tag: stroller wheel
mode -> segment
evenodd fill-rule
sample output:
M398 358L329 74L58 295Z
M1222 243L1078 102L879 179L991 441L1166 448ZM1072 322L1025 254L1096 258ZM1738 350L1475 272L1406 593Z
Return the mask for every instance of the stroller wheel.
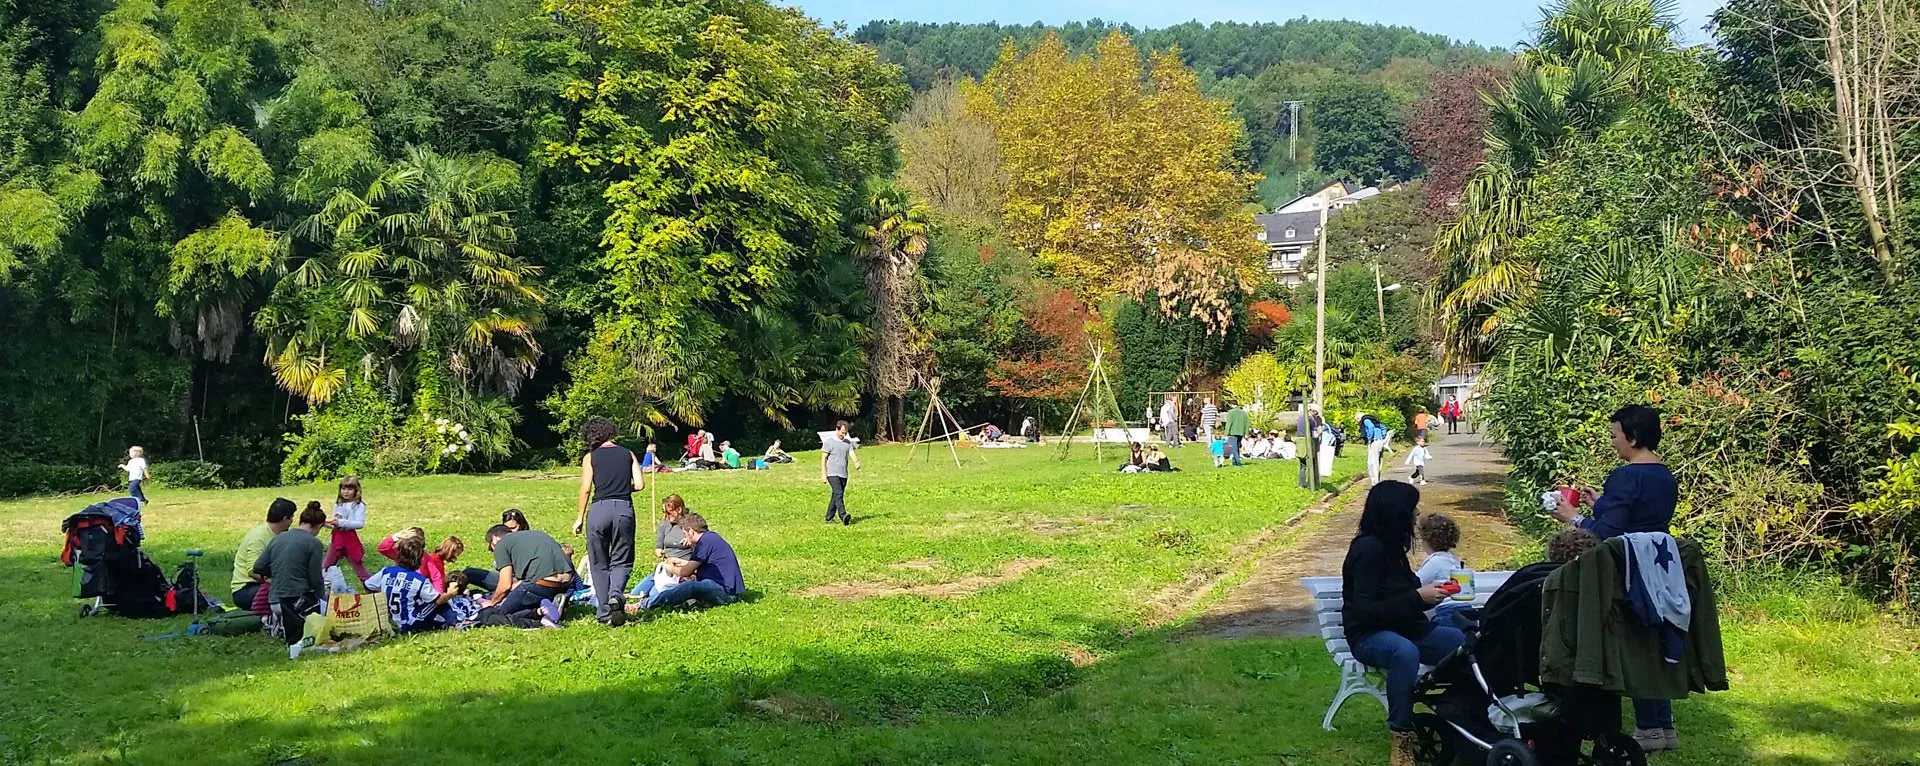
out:
M1646 766L1648 760L1642 747L1628 735L1615 733L1604 735L1593 743L1592 755L1582 755L1580 759L1581 766Z
M1489 750L1485 763L1489 766L1539 766L1539 762L1532 750L1522 741L1514 739L1505 739L1498 742Z
M1455 766L1457 757L1454 738L1450 729L1441 717L1432 713L1419 713L1414 716L1414 762L1420 766Z

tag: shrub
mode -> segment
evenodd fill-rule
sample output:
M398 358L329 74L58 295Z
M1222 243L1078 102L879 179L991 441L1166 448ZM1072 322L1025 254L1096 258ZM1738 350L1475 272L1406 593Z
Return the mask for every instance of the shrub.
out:
M160 486L169 488L190 489L220 489L228 486L222 476L223 466L219 464L197 460L185 460L152 464L149 470L149 477Z
M0 464L0 497L87 491L96 488L116 485L112 471L81 465L70 465L27 463Z

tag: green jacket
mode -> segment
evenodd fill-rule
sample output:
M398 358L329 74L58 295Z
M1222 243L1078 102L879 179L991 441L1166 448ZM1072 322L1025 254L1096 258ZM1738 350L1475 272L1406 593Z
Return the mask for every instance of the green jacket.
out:
M1616 537L1561 567L1546 579L1542 596L1541 681L1545 683L1585 685L1640 699L1680 699L1690 692L1725 691L1728 685L1714 592L1699 547L1691 541L1679 541L1679 555L1693 607L1682 662L1673 665L1663 660L1658 632L1640 625L1625 600L1624 542Z
M1236 406L1226 413L1225 424L1225 433L1230 436L1245 436L1249 431L1249 416L1245 409L1240 406Z

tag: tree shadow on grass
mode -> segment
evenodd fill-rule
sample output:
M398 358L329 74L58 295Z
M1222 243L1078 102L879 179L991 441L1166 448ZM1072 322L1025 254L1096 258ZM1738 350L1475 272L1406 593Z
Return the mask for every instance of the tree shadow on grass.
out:
M1770 731L1790 735L1824 739L1829 745L1820 755L1788 754L1765 762L1785 766L1808 766L1831 763L1864 766L1913 766L1920 763L1920 703L1873 700L1844 701L1840 704L1797 700L1754 703L1732 703L1737 707L1750 707L1757 713L1762 727Z
M1081 671L1054 657L965 664L939 654L892 651L877 654L854 648L815 648L794 652L781 673L754 672L688 648L683 666L644 668L612 661L591 669L585 689L523 683L503 688L475 678L470 689L433 692L382 691L340 707L323 700L265 700L257 709L150 724L126 738L128 762L273 763L522 763L545 762L723 764L1064 763L1097 759L1118 763L1258 763L1371 764L1384 759L1385 739L1365 714L1351 716L1351 733L1319 731L1317 707L1292 698L1304 689L1330 694L1332 674L1301 673L1293 648L1214 642L1199 646L1148 641Z

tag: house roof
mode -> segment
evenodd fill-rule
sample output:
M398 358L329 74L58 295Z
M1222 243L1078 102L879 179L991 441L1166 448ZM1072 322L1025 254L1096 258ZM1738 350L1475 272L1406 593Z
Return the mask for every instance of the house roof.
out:
M1261 224L1266 234L1265 243L1270 246L1303 245L1314 241L1321 214L1317 210L1309 212L1256 214L1255 221ZM1286 236L1286 230L1290 227L1294 229L1294 236Z

